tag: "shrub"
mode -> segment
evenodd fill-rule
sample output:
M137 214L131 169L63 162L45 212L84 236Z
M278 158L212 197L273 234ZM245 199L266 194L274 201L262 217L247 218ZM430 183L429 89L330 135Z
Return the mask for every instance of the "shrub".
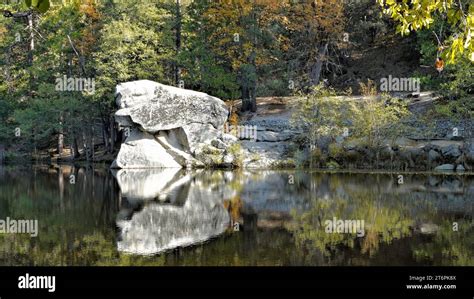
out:
M329 146L329 156L334 159L339 159L341 156L343 152L343 149L341 145L336 143L331 143Z
M352 122L354 127L352 136L357 137L367 137L367 143L369 147L380 147L385 140L389 139L394 140L406 132L407 128L403 121L410 115L407 102L399 99L393 98L387 94L383 94L378 97L370 79L367 85L361 83L361 89L364 93L364 97L362 101L358 102L351 101Z
M242 167L243 163L243 154L242 149L240 143L236 142L234 143L228 147L228 153L233 156L233 166L236 167Z

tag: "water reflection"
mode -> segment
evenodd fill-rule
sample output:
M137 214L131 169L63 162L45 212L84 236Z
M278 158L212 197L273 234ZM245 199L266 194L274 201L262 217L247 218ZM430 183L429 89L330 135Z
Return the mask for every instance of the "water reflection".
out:
M158 199L158 202L144 203L139 212L135 211L130 219L119 219L117 223L120 230L120 239L117 246L119 251L137 254L150 255L179 247L183 247L206 241L221 234L228 228L230 220L229 215L223 204L223 193L213 191L209 185L205 185L201 180L196 179L197 175L173 170L121 170L116 175L125 200L137 201L137 199L150 200ZM128 215L123 212L118 215Z
M0 168L0 219L10 218L39 219L39 234L36 239L25 236L0 234L0 265L314 265L474 265L474 175L417 174L404 174L404 183L399 185L398 174L324 173L297 171L235 171L133 170L123 170L113 173L106 169L64 167ZM324 220L337 219L364 219L364 237L349 233L326 233ZM75 184L70 184L70 175L76 176Z

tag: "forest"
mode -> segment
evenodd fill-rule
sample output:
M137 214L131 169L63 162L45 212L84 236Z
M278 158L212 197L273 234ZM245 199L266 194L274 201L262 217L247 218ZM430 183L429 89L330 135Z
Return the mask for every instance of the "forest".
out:
M258 98L300 96L304 98L336 96L349 93L353 95L370 94L370 86L387 76L417 78L422 90L434 91L441 97L431 118L472 119L473 103L474 7L469 0L400 1L386 0L323 0L303 1L291 0L159 0L137 1L95 0L2 0L0 22L0 120L0 149L2 160L15 161L60 158L88 161L111 161L123 137L112 116L115 111L114 88L119 83L143 79L207 93L232 104L236 100L242 101L237 114L257 112ZM300 103L297 121L333 128L331 118L341 121L344 116L327 114L317 119L306 115L308 107ZM354 113L359 113L358 132L370 131L370 121L364 115L365 104ZM381 109L379 113L385 127L393 126L388 115L393 112ZM317 136L324 127L320 126L308 134ZM326 102L329 111L339 104Z

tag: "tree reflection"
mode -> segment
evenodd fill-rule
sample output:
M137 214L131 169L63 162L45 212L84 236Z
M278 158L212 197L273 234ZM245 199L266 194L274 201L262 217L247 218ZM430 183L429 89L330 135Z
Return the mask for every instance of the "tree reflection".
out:
M349 200L338 197L328 199L320 198L312 200L311 207L305 211L292 210L294 221L287 227L294 235L297 246L315 254L322 254L330 262L336 262L339 255L344 255L348 249L356 251L363 255L372 256L376 254L381 244L389 244L394 240L410 236L414 225L414 220L407 202L397 196L383 199L377 194L366 192L353 193ZM365 233L363 237L359 237L354 233L325 233L325 220L334 218L345 220L364 220L365 228Z
M253 171L205 171L170 175L172 182L165 184L166 175L137 176L137 171L119 177L120 182L125 191L119 196L119 185L107 169L70 168L19 169L15 168L0 172L0 219L39 219L39 234L36 239L26 235L0 234L0 265L50 265L54 266L75 265L136 265L211 265L215 266L328 265L474 265L474 230L472 224L474 183L472 176L406 175L404 185L397 185L394 174L341 174L297 172ZM231 227L215 237L148 256L118 252L117 246L122 240L116 226L118 220L128 221L155 206L183 208L195 202L197 210L189 210L194 218L206 225L219 218L202 216L214 214L201 211L221 211L231 223L240 223L240 231ZM359 237L355 234L325 233L325 221L334 218L345 220L364 220L365 236ZM180 229L155 222L143 224L150 234L132 233L133 238L146 238L155 234L158 228L167 228L170 234L176 234ZM160 219L172 219L171 215L162 212ZM69 183L70 174L75 174L75 184ZM288 176L294 174L294 184L289 184ZM189 226L192 230L201 227L193 222ZM458 231L453 231L453 222L458 222ZM130 199L135 205L126 205Z
M413 252L416 259L420 261L432 261L432 265L439 265L443 266L447 265L456 266L474 266L474 227L471 219L460 219L455 221L457 224L457 231L453 230L453 221L446 219L445 218L439 226L439 229L436 234L430 236L430 243L417 243L413 244Z

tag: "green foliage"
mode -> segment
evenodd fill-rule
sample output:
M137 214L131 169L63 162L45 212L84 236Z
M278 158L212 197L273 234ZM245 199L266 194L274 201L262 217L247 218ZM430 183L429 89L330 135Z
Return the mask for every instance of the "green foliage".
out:
M240 144L241 143L234 142L228 149L228 153L232 155L234 159L233 162L233 166L238 167L242 167L243 163L243 158L244 160L242 148Z
M183 24L183 28L187 35L187 42L184 48L177 58L179 63L183 67L182 78L189 89L201 90L224 99L235 99L239 97L239 88L237 75L232 71L231 67L212 47L211 35L215 27L206 15L206 11L210 8L210 3L203 1L193 1L187 9L188 15Z
M449 79L441 85L441 91L445 96L451 100L458 99L462 99L471 98L474 93L474 69L471 64L467 59L463 58L459 62L456 66L453 67L451 72L447 75ZM468 116L468 114L464 114L464 116Z
M342 146L342 145L335 143L331 143L328 148L328 152L330 157L336 159L337 159L342 155L344 150Z
M326 163L326 168L331 169L339 169L340 167L340 165L335 161L332 160Z
M443 55L448 62L455 63L465 52L469 60L474 63L474 40L472 36L474 33L474 7L471 1L467 0L455 1L456 0L434 1L413 0L409 1L381 0L376 1L384 8L384 12L398 23L397 31L403 35L407 35L411 32L420 30L424 28L430 28L435 23L437 16L441 16L446 19L451 35L444 41L439 40L441 49L444 50Z
M351 102L353 119L353 136L358 138L367 137L367 145L371 147L379 147L387 140L394 140L402 135L407 129L402 120L409 115L408 106L405 101L393 98L387 95L382 95L382 97L367 96L360 102Z
M171 28L168 20L171 16L165 9L158 4L147 1L142 1L135 3L120 1L112 5L104 5L98 9L104 14L103 25L100 29L97 51L93 54L91 62L95 69L97 76L97 84L98 88L95 97L98 99L106 97L111 103L115 85L122 82L145 79L157 81L167 84L172 84L170 77L166 75L172 54L173 42L171 38Z
M305 152L301 150L296 150L294 153L294 158L296 167L300 168L307 167L306 162L307 162L307 158Z
M25 7L28 8L33 8L40 12L41 13L46 13L49 8L50 8L50 4L49 0L24 0Z
M318 197L312 201L310 208L305 211L292 210L292 215L296 221L287 227L294 233L296 242L299 247L307 248L311 252L316 253L312 250L316 249L326 257L334 257L343 250L347 248L353 249L357 246L361 247L361 252L371 256L377 253L380 245L392 243L396 239L400 239L410 234L410 227L413 222L406 204L401 200L380 200L376 194L357 192L351 196L351 200L340 198L334 198L328 201ZM356 233L326 233L325 220L333 220L333 216L339 219L364 220L364 236L358 240Z
M306 136L311 143L324 136L337 136L342 134L346 121L349 117L349 107L345 98L337 95L335 90L330 88L326 88L321 84L314 88L310 95L301 95L297 97L293 103L294 110L291 121L292 126L305 128Z
M99 111L92 104L90 95L79 91L70 93L57 91L55 87L56 78L66 75L70 77L94 77L91 65L80 66L80 60L88 61L88 54L79 42L85 28L90 25L90 19L85 18L86 12L74 2L64 5L49 7L48 13L39 18L33 13L34 24L38 24L32 33L34 37L34 50L31 46L29 39L22 32L18 41L15 32L19 33L29 29L23 24L11 19L2 20L9 26L13 26L8 38L4 41L0 41L0 47L12 50L2 53L2 61L7 62L0 67L9 75L0 85L0 90L8 92L7 100L9 109L5 124L0 131L6 130L8 134L1 134L9 137L16 150L32 151L38 148L50 147L52 139L60 132L65 132L66 140L71 142L74 135L78 135L79 130L84 131L83 122L93 122ZM41 1L32 1L30 6L42 10L46 5ZM14 128L20 128L21 136L17 137L13 135ZM77 57L77 49L81 50L82 58ZM29 51L18 51L23 48Z
M436 105L436 111L439 115L453 120L474 119L474 96L470 95L456 100L446 100Z
M406 129L403 121L409 114L407 103L401 100L392 98L385 94L381 96L376 96L375 86L367 87L372 94L369 94L358 101L349 99L347 97L337 96L334 90L324 88L320 85L308 96L299 97L294 104L294 113L292 117L292 125L305 128L305 135L311 144L323 137L328 137L333 140L337 137L342 136L346 128L352 137L359 138L363 137L366 138L369 146L374 147L380 146L386 139L394 139L404 133Z
M441 76L434 76L428 75L423 77L421 82L424 88L438 91L437 92L444 97L441 102L437 103L435 110L437 114L432 117L442 117L455 120L470 119L474 119L474 102L473 98L474 88L474 71L472 67L472 62L469 61L467 55L465 54L458 59L457 63L446 66ZM431 31L423 30L417 33L421 57L421 63L431 65L437 56L437 48L433 42L434 36ZM440 27L445 26L445 21L436 22L433 30L436 32L440 30Z

